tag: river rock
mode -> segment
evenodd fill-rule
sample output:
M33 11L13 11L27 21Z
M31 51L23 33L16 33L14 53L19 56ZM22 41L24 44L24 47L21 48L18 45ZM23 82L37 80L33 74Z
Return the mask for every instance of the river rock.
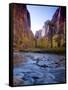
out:
M37 55L33 53L33 55L31 53L29 54L30 56L25 58L27 58L28 61L25 63L24 64L20 63L21 64L17 67L14 67L14 73L13 71L14 75L15 76L17 76L15 77L21 81L21 84L20 82L16 85L20 84L21 85L27 85L42 84L47 84L54 83L65 82L65 73L64 75L65 71L64 73L65 69L65 60L60 60L64 57L62 57L55 55L52 56L52 58L50 54L47 58L45 54L45 58L44 56L43 58L44 55L40 54L36 56ZM32 57L33 58L30 57L31 55ZM34 59L35 56L35 61ZM24 55L26 56L26 54Z
M48 66L44 60L42 60L38 62L37 65L39 65L41 67L48 67Z
M34 83L34 79L31 77L30 76L27 72L24 77L21 79L24 80L24 85L29 85Z
M39 73L39 71L33 72L30 73L30 77L35 78L33 79L38 79L43 77L43 72L42 74L41 69Z
M24 84L24 81L21 79L15 76L13 78L13 84L14 86L18 86L22 84L20 83Z
M24 56L19 53L13 53L13 66L15 67L21 64L22 63L23 65L26 61L27 63L27 60Z

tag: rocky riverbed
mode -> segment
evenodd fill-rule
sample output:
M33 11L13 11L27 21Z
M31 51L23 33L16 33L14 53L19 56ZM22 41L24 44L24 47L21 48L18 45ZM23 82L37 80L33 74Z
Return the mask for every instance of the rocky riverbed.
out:
M64 55L50 54L46 54L40 53L42 54L38 53L26 53L20 52L22 53L17 53L17 55L19 54L20 56L25 57L26 61L27 62L22 62L14 66L13 71L13 80L14 86L21 85L30 85L45 84L60 83L64 83L65 81L65 57ZM23 59L22 57L21 59Z

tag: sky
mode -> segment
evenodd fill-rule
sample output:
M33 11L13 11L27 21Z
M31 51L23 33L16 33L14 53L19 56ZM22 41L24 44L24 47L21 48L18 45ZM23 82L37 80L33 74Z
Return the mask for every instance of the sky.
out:
M27 5L27 8L30 14L31 22L31 29L34 35L35 35L35 32L40 29L42 29L43 26L45 21L47 20L51 20L53 15L54 15L55 12L58 7L46 6L37 6L31 5Z

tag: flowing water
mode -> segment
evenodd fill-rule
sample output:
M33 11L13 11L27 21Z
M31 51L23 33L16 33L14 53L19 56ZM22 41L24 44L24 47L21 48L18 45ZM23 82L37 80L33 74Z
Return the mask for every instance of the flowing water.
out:
M17 84L21 85L30 85L43 84L47 84L60 83L64 83L65 81L65 56L63 55L52 54L48 54L44 53L46 54L40 53L28 53L30 52L26 53L20 52L22 53L18 53L20 54L25 57L26 57L27 61L28 62L21 63L14 67L13 72L14 77L18 78L19 81L20 79L20 83Z

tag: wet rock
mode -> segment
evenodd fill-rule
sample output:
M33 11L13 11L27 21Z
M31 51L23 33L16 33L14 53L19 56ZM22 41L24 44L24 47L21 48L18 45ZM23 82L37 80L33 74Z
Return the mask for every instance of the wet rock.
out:
M34 83L34 79L27 74L29 73L25 74L25 76L21 79L24 80L24 85L29 85Z
M33 72L40 71L40 67L35 64L26 64L26 65L22 67L22 72Z
M35 58L31 55L28 55L26 56L33 60Z
M47 65L46 65L45 61L41 60L43 61L40 61L36 64L40 66L40 67L44 67L44 68L49 66Z
M18 74L19 72L19 74L22 73L30 72L32 71L28 68L16 68L15 70L14 68L14 73Z
M22 82L24 85L24 81L21 79L15 76L13 78L13 85L16 86L21 85Z
M13 53L13 66L17 66L21 64L22 63L23 63L27 62L27 59L22 55L18 53Z
M47 84L54 83L58 83L56 81L50 78L44 78L42 79L38 79L36 82L36 84Z
M33 57L33 60L37 60L41 59L37 56Z
M35 84L37 80L41 79L42 77L43 79L43 73L39 72L35 71L37 72L26 73L22 79L23 79L25 84L29 85L30 84Z
M43 72L42 74L41 69L39 73L39 71L32 72L30 73L30 77L34 78L34 77L38 78L42 78L43 76Z
M22 81L20 82L22 83L17 83L23 85L27 85L42 84L57 83L62 82L60 83L65 82L65 73L64 75L65 71L65 59L63 60L62 61L63 57L59 56L55 55L57 56L52 55L54 56L48 56L47 59L45 54L45 56L41 54L40 56L40 54L36 56L33 52L33 56L30 52L29 57L27 57L27 61L28 60L25 64L20 64L19 67L14 67L14 76L18 77L16 78ZM26 57L26 54L25 55Z
M13 75L20 79L24 77L24 73L15 73L15 75Z
M34 76L32 77L35 81L35 79L39 79L39 77Z
M33 83L28 80L29 81L24 81L24 84L22 85L33 85Z
M65 82L65 71L64 67L59 67L50 71L55 77L55 81L57 81L59 83Z
M48 73L44 73L46 74L42 77L44 78L37 79L35 83L36 84L47 84L52 83L56 83L55 79L54 81L55 78L52 74L47 72Z

